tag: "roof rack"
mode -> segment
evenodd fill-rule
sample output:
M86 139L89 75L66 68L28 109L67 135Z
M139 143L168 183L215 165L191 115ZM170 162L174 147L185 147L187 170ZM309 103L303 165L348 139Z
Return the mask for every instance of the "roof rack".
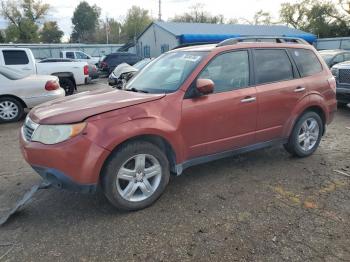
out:
M303 39L294 37L289 37L269 36L265 37L255 36L251 36L249 37L239 37L227 39L217 44L217 47L223 46L232 45L236 44L240 42L266 42L285 43L293 43L304 44L308 44L308 42Z

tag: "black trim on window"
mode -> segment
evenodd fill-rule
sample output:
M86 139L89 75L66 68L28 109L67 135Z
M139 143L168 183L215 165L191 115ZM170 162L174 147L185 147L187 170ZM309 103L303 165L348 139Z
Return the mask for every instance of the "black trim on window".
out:
M254 65L254 85L257 86L265 85L270 84L288 81L290 81L301 77L299 73L296 69L297 68L290 56L288 50L287 52L287 48L269 48L263 47L265 48L252 48L253 61ZM293 77L289 79L286 79L269 82L262 83L258 83L257 79L257 75L256 71L257 67L256 62L256 55L255 51L257 51L258 50L281 50L285 52L291 64L293 72L292 73Z
M234 49L221 52L217 54L208 61L207 63L197 75L194 80L189 86L186 91L184 97L184 99L192 99L197 97L202 96L202 95L198 93L197 89L195 87L196 82L199 76L210 64L215 59L219 56L228 53L230 53L242 51L247 51L248 56L249 70L249 81L248 85L249 86L237 88L226 92L228 92L243 89L248 88L253 86L254 77L252 61L253 61L252 56L251 49L245 49Z

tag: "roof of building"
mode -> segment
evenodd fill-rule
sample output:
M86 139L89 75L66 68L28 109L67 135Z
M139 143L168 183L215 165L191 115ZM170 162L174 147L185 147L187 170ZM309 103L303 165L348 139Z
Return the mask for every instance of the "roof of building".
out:
M304 39L309 42L312 42L316 40L316 36L309 33L282 25L257 25L235 24L220 24L198 23L165 22L156 21L149 25L155 24L171 34L179 38L182 43L197 42L205 41L210 42L218 42L228 38L243 36L273 36L275 35L282 36L299 37Z

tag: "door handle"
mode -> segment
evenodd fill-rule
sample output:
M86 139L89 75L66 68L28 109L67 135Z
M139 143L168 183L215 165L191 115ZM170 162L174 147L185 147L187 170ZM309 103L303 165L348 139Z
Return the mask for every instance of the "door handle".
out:
M27 68L22 68L22 70L29 71L33 69Z
M241 103L250 103L256 101L256 97L247 97L243 99L242 98Z
M297 87L294 91L295 93L296 91L296 93L305 91L305 88L303 87Z

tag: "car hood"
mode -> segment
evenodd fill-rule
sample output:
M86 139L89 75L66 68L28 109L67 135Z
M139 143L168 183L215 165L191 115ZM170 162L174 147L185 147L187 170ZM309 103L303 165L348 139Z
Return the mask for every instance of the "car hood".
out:
M344 67L349 68L350 66L350 61L344 61L346 62L339 63L333 66L332 68L346 68Z
M54 100L40 105L31 110L29 117L35 122L41 124L64 124L81 122L87 118L98 114L126 107L159 99L165 96L165 94L148 94L112 89L100 89L102 90L84 92L79 94Z

